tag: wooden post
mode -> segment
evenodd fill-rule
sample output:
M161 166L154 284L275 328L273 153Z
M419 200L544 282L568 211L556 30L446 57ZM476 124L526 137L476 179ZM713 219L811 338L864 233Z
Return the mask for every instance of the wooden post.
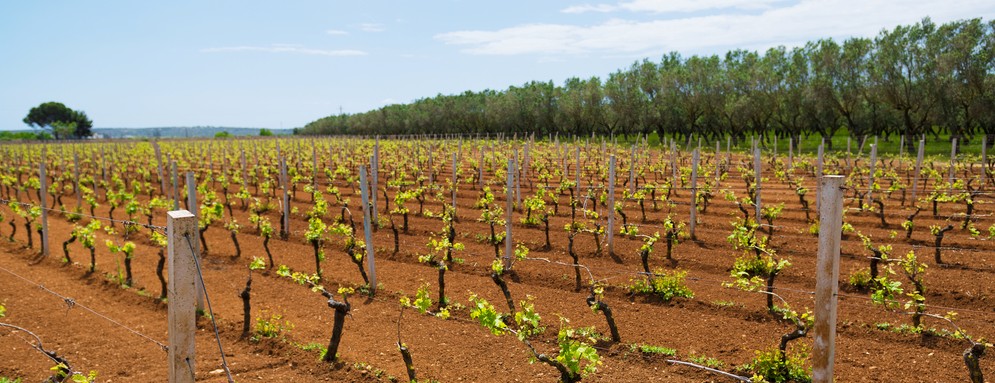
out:
M824 138L818 147L817 154L817 167L815 176L816 182L816 195L818 196L821 190L820 189L823 176L824 145ZM816 201L817 206L816 207L818 212L819 206L819 199L817 196Z
M628 181L630 188L630 194L635 194L636 190L635 179L635 174L634 169L635 171L636 157L636 145L633 143L631 151L631 160L629 170L629 181Z
M178 187L177 170L177 165L175 160L171 160L171 168L172 190L172 195L174 203L174 210L180 210L179 191Z
M696 224L696 216L697 186L696 188L699 160L699 150L695 149L692 155L691 182L690 216L689 222L690 226L689 230L691 239L696 240L695 232Z
M166 175L164 171L162 157L161 149L157 141L153 141L153 146L156 157L158 168L158 174L160 181L160 194L165 195L166 193Z
M793 137L789 137L789 141L788 156L787 168L790 169L793 167L794 145L794 139Z
M731 162L731 135L729 135L728 137L727 135L726 155L725 164L724 164L728 169L728 167Z
M905 136L903 133L900 137L899 156L899 162L901 165L901 160L904 156L904 146Z
M188 209L195 217L198 216L198 212L199 208L197 202L196 193L197 193L195 177L193 171L188 171L185 176L186 183L188 196L187 197L187 203Z
M41 255L46 258L49 254L49 232L48 228L47 185L46 169L45 165L46 159L46 150L43 146L41 153L41 157L39 167L39 177L40 185L39 192L41 212L41 216L40 216L42 228L41 237Z
M614 154L611 154L609 161L609 178L607 186L608 197L607 204L608 202L607 221L607 242L608 254L614 254L613 240L614 234L614 207L615 196L616 162L616 158Z
M847 170L848 172L852 172L852 166L850 161L851 149L851 139L848 135L847 140L847 150L845 158L845 162L847 166Z
M949 169L948 182L952 184L954 182L955 174L956 155L957 149L957 142L958 142L957 138L953 138L951 145L951 151Z
M76 197L76 207L82 211L83 207L82 196L81 191L79 186L80 176L79 158L78 153L74 153L74 190Z
M279 160L280 172L280 181L283 189L282 200L282 215L281 219L283 224L281 230L281 236L284 240L289 237L290 230L289 226L290 222L290 208L289 204L290 200L288 192L289 190L289 186L286 161L282 156Z
M676 145L672 140L671 145L671 164L672 172L671 189L673 190L677 188L672 187L677 184L679 179L678 177L677 152Z
M760 152L760 148L756 147L754 150L754 159L755 181L755 207L756 221L758 225L762 222L761 220L762 216L761 193L762 169L762 165Z
M244 148L242 147L240 157L241 168L242 188L247 190L247 167Z
M719 161L720 151L721 150L719 141L717 140L715 141L716 146L714 158L715 174L715 185L718 186L721 176Z
M914 206L916 203L916 198L918 186L919 177L921 173L921 168L924 156L924 138L921 138L919 142L915 169L913 175L913 180L911 196L912 202Z
M457 204L457 185L458 181L457 174L457 159L458 155L455 153L453 153L452 158L452 178L451 182L452 186L452 204L454 211L454 220L455 218L455 211Z
M870 157L869 171L870 173L868 179L868 188L867 197L866 199L869 206L872 201L872 197L875 172L875 167L877 160L877 143L871 145L870 152L871 150ZM860 208L863 209L863 207Z
M982 156L981 171L982 171L980 188L984 189L987 182L988 173L987 172L988 165L987 154L987 134L982 135Z
M374 222L378 221L378 212L377 205L378 193L379 153L379 135L375 140L373 156L373 160L371 164L371 168L372 184L370 188L371 195L371 215Z
M515 202L519 209L523 209L520 189L521 185L521 171L519 161L518 152L516 148L514 155L514 170L513 175L515 198Z
M575 189L575 198L579 201L581 198L580 192L581 190L581 178L582 168L580 156L580 148L579 144L575 144L576 152L576 167L575 176L576 180Z
M371 220L371 210L376 210L375 205L371 209L369 197L371 193L368 189L366 173L366 167L361 165L359 170L360 174L361 200L364 219L363 223L365 235L365 240L367 255L367 266L369 270L370 291L370 295L374 297L377 286L374 253L374 248L372 236ZM372 194L376 194L374 189Z
M190 243L196 242L197 218L188 211L180 210L167 212L168 266L169 287L168 292L168 360L169 366L168 383L195 383L195 334L197 330L196 324L195 283L197 271Z
M845 176L836 175L823 177L820 187L821 192L818 197L820 201L820 223L816 273L815 320L813 331L814 342L813 357L813 383L833 383L834 356L836 329L840 247L843 210L843 197L842 188Z
M188 211L194 215L195 219L199 219L199 206L197 202L197 192L194 172L188 171L185 176L188 194L187 199ZM196 303L196 308L198 312L204 312L204 303L203 286L200 279L195 279L197 300ZM199 254L200 250L200 243L197 241L191 241L191 246L193 247L195 254Z
M506 181L506 207L505 211L506 225L505 248L504 260L506 269L510 269L512 265L513 255L512 219L514 193L513 189L514 185L514 169L516 168L514 159L508 159Z

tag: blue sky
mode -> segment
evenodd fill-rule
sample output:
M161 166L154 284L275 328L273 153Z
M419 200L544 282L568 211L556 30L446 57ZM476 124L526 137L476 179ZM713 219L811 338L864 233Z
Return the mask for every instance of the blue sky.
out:
M645 57L656 60L668 51L678 51L685 55L723 53L732 48L763 49L778 45L794 46L823 37L875 36L881 29L916 22L927 15L937 23L974 17L995 18L995 2L988 0L801 0L739 0L413 1L333 1L329 0L269 1L31 1L0 2L0 129L25 129L21 120L32 106L55 100L88 113L96 127L219 126L291 128L340 111L354 113L434 95L505 88L534 80L561 82L569 77L605 76Z

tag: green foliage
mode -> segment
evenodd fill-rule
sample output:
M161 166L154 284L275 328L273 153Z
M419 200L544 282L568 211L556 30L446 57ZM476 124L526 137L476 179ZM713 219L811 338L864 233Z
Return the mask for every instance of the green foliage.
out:
M216 133L215 132L214 138L223 139L230 138L231 136L231 134L229 132L225 131L221 131Z
M503 335L509 331L508 325L505 322L505 315L497 311L494 306L484 299L479 297L475 294L471 294L469 298L470 306L470 315L471 319L476 320L479 324L487 329L494 335Z
M648 294L652 294L657 296L665 301L669 301L675 298L685 298L689 299L695 297L693 292L684 282L687 275L687 270L676 270L668 274L662 269L655 269L654 275L643 278L636 278L631 280L628 288L631 293Z
M785 358L777 347L770 349L757 351L753 361L741 367L743 370L752 373L751 382L782 383L788 382L807 383L812 381L810 370L807 366L807 353L801 352L793 352Z
M255 330L252 340L257 341L263 338L276 338L282 336L284 333L293 329L293 325L289 321L285 320L282 315L276 314L271 314L268 318L261 316L256 319Z
M852 273L849 278L848 281L850 285L859 290L864 290L869 288L872 286L870 274L868 270L864 269L860 269Z
M309 225L307 230L304 235L305 238L308 242L313 243L321 241L324 235L328 231L328 226L318 217L313 217L308 220Z
M903 288L902 282L890 278L897 274L891 263L886 266L886 275L877 278L871 297L873 302L891 309L897 309L901 306L905 310L913 310L916 315L924 313L926 309L925 298L922 294L922 275L926 270L926 264L919 262L915 252L911 250L905 256L897 261L900 270L913 287L909 289ZM901 300L903 295L907 298L903 303Z
M250 262L249 267L250 270L260 270L265 269L266 265L265 261L263 258L259 257L253 257L253 260Z
M85 375L79 372L70 372L69 368L63 363L59 363L49 369L55 373L55 375L61 382L84 383L92 383L96 382L97 376L97 371L91 371Z
M676 349L659 346L648 345L642 344L631 344L630 347L630 351L636 352L637 351L643 354L648 355L653 355L674 356L678 353Z
M442 308L437 313L430 310L434 303L430 296L429 285L426 283L419 287L413 300L409 297L403 295L400 299L400 303L402 307L413 308L421 314L429 314L442 319L448 319L450 316L450 311L446 308Z
M266 137L273 136L273 132L269 129L265 128L261 128L259 132L259 136L263 136Z
M697 355L692 353L688 355L688 360L694 363L711 368L720 369L724 367L725 363L718 359L710 357L703 355Z
M69 108L63 104L58 102L45 102L36 107L31 108L28 114L22 121L26 124L32 127L51 130L56 139L77 138L89 137L91 134L92 122L83 111L77 111Z
M7 309L3 303L0 303L0 318L2 318L6 316Z
M601 364L600 357L593 345L597 341L597 337L593 336L593 329L588 328L573 329L562 325L567 322L565 319L561 321L561 328L558 333L557 338L560 348L559 354L556 356L556 360L568 368L574 376L586 377L588 375L597 371L597 367Z

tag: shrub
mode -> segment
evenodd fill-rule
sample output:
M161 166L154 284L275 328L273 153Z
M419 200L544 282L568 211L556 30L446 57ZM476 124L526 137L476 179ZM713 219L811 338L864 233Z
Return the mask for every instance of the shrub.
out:
M669 275L661 269L657 269L654 274L644 279L634 279L628 288L631 293L648 294L656 295L665 301L669 301L675 298L693 298L694 294L692 290L686 286L684 281L688 271L680 270L675 271Z
M262 338L275 338L281 336L286 331L293 329L293 325L288 321L283 319L283 316L278 314L272 314L269 318L259 317L256 322L255 329L255 336L251 339L257 341Z
M767 350L757 351L755 357L752 362L743 366L742 369L753 374L751 380L753 382L767 382L771 383L794 382L804 383L813 381L808 369L805 365L807 357L807 353L801 352L795 352L786 357L781 356L781 351L777 348L772 348Z

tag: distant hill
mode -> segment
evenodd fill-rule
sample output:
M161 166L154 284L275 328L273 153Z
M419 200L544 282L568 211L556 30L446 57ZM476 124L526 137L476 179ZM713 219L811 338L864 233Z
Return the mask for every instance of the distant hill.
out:
M200 126L193 127L163 127L141 128L93 128L92 130L95 134L99 134L107 138L148 137L160 137L164 138L171 137L212 137L219 132L225 131L234 136L258 136L261 128L220 127ZM288 135L292 134L292 129L268 129L275 135Z

